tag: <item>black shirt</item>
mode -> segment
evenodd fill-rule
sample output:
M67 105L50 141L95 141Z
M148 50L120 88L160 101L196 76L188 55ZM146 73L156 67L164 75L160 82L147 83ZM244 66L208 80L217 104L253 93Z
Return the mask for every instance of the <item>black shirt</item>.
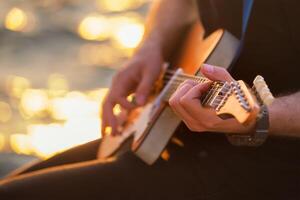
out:
M300 15L300 1L296 0L255 0L253 6L245 39L244 47L240 56L236 64L233 68L231 72L235 79L241 79L251 84L255 76L259 74L263 76L267 82L272 92L276 95L284 93L288 93L298 91L300 87L299 73L300 69L300 60L298 57L300 50L299 46L300 42L298 35L300 35L300 24L298 15ZM241 35L242 11L243 0L198 0L201 18L208 33L218 28L224 28L238 37Z

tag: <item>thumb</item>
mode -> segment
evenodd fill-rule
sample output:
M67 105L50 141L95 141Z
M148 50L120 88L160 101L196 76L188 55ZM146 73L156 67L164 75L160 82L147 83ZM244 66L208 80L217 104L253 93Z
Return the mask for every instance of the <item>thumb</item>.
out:
M137 88L136 93L136 101L139 106L140 104L140 106L145 104L148 97L151 91L154 84L153 83L154 81L150 76L144 75Z
M229 82L234 80L227 70L224 68L211 65L207 64L203 64L203 66L201 68L201 72L204 76L213 81L227 81Z

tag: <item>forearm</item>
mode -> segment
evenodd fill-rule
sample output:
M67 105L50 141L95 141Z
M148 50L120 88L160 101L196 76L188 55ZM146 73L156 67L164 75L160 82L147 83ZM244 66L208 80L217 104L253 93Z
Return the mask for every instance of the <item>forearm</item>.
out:
M300 107L299 103L300 97L300 92L298 92L291 95L276 98L269 108L270 118L270 134L273 135L285 136L294 137L299 137L300 139Z
M156 0L152 5L146 21L146 30L140 48L141 50L145 46L151 46L152 49L159 48L162 52L164 59L167 59L172 52L172 51L176 46L184 29L194 22L197 17L196 2L193 0Z

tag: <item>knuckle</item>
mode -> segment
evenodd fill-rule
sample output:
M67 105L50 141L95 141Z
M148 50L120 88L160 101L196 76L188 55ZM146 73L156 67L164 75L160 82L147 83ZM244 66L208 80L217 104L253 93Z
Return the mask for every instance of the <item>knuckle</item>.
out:
M175 106L175 99L173 97L168 100L170 101L168 101L170 106L173 107Z
M215 124L213 122L207 121L204 123L203 122L203 126L206 130L210 130L214 128Z
M195 82L191 80L186 80L182 83L187 84L193 84Z
M185 97L181 97L179 100L179 104L184 106L188 105L188 99Z
M197 83L195 81L191 80L186 80L185 79L184 84L189 86L192 87L196 85Z
M192 85L193 83L191 82L194 82L190 80L186 80L182 82L177 89L181 89L180 88Z

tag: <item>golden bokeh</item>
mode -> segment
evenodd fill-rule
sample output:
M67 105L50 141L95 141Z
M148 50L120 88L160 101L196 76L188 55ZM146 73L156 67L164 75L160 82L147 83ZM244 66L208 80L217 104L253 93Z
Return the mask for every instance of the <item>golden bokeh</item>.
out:
M6 16L5 21L5 27L8 29L12 31L20 31L24 30L28 23L28 15L22 9L18 8L12 8L8 13Z
M26 90L30 88L31 84L29 80L23 77L17 76L9 76L6 81L6 88L9 94L13 97L17 98L21 98L23 94Z
M128 13L125 15L112 17L110 20L112 25L112 39L116 48L121 49L132 49L136 48L141 41L144 33L144 27L143 22L140 17L139 15L132 13Z
M57 153L68 149L80 144L88 142L99 138L100 134L99 123L100 125L99 119L95 118L82 118L80 119L74 119L70 120L63 124L54 124L56 123L48 124L36 124L28 126L28 137L30 140L30 145L32 150L34 154L42 158L47 158L52 156Z
M100 88L102 89L98 89L92 90L87 92L87 96L90 97L88 98L99 103L99 104L103 104L102 103L105 97L106 96L109 89L107 88Z
M65 97L54 98L51 102L50 111L51 113L53 118L59 120L66 120L74 118L76 118L84 116L93 116L98 117L99 103L100 102L93 101L89 99L88 99L86 95L80 92L73 91L68 93Z
M61 74L50 74L50 75L47 82L48 88L48 92L49 96L54 97L58 96L62 96L62 95L66 94L69 89L69 84L66 78L66 77Z
M85 17L80 23L78 27L78 33L83 39L90 40L97 40L99 41L107 39L110 33L109 24L107 18L101 15L92 13Z
M37 89L27 89L23 94L21 98L20 107L22 114L25 114L25 116L33 116L39 114L40 114L47 109L48 105L48 96L46 91L45 90Z
M114 34L114 38L119 45L124 48L130 48L128 49L136 48L140 42L141 42L144 31L144 26L140 24L136 23L127 23L129 24L124 24L117 28L116 32Z
M19 154L23 154L30 155L32 152L30 141L29 137L27 135L23 134L15 133L17 134L12 134L10 137L10 145L13 151Z
M3 27L8 30L9 38L18 37L15 41L11 38L8 45L3 47L9 61L7 66L14 66L5 72L13 75L5 75L5 84L0 103L0 115L1 131L5 132L0 135L0 151L11 150L17 153L36 156L42 158L47 158L57 153L80 144L100 138L102 103L108 90L99 86L109 84L107 78L88 83L79 87L74 82L73 72L68 67L74 63L76 73L80 73L80 67L88 67L87 71L96 70L100 71L104 67L110 68L105 73L113 72L112 68L119 68L124 60L131 56L135 49L141 41L144 33L144 17L146 5L150 0L93 0L92 3L81 0L71 1L55 1L47 0L39 2L9 1L4 3L2 19ZM63 68L46 70L51 72L45 76L36 73L35 66L42 67L48 66L43 63L48 61L47 56L56 53L58 45L48 45L49 41L57 36L61 38L66 48L59 52L64 52L66 56L61 61ZM120 105L114 107L114 113L119 116L123 114ZM16 45L18 51L9 58ZM13 34L9 31L16 31L20 33ZM46 80L41 84L41 77ZM48 53L44 58L44 51ZM73 39L63 40L68 37ZM79 36L74 38L74 34ZM38 42L32 44L31 41ZM51 34L47 34L49 30Z
M140 0L97 0L97 3L100 9L102 9L106 11L110 11L114 12L119 11L124 11L126 10L138 8L140 6L141 6L144 1Z
M37 125L32 125L28 126L28 137L30 138L30 142L31 148L36 155L40 157L45 158L49 157L53 155L57 152L59 152L67 148L67 146L68 138L64 138L64 136L62 130L62 126L59 124L51 124L47 125L41 124L35 124Z

